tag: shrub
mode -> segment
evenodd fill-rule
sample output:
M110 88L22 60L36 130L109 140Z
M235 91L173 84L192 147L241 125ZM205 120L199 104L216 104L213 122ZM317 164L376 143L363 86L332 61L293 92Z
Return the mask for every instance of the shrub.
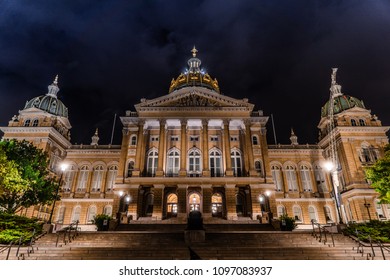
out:
M359 233L359 237L365 242L369 242L369 235L373 241L381 242L386 243L390 243L390 221L383 221L373 220L366 223L350 224L344 231L344 233L358 237L356 231L356 229Z
M111 216L104 214L99 214L95 216L93 220L93 225L94 223L97 227L98 231L99 231L103 230L104 226L104 221L107 221L107 227L108 229L108 224L111 219Z
M32 232L33 232L35 228L36 235L42 232L42 222L41 222L34 218L31 219L26 217L10 214L4 213L0 213L0 243L4 244L8 244L12 241L17 242L21 236L22 238L22 243L28 242L32 236Z
M280 217L281 225L281 229L285 231L291 231L297 227L296 223L294 218L290 217L286 214L285 214L281 216Z

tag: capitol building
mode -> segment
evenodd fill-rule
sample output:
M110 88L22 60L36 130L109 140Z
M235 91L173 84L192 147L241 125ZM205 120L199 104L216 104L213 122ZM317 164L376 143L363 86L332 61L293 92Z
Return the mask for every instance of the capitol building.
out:
M171 81L169 89L165 95L152 99L142 99L119 118L123 124L121 145L100 145L98 129L92 137L90 145L76 145L71 143L70 137L71 125L68 118L68 107L56 96L59 90L58 79L48 86L48 93L32 98L9 122L8 126L0 127L4 134L3 138L30 141L50 155L50 168L59 175L57 167L61 161L68 164L60 189L61 200L56 202L52 222L63 224L79 221L81 229L88 230L93 229L92 220L95 215L104 213L113 217L119 223L130 223L138 221L185 223L190 211L199 210L205 221L222 223L234 221L238 223L252 221L268 223L284 214L294 218L298 224L309 225L313 219L322 224L377 219L390 220L390 205L378 204L378 195L365 178L365 170L384 154L384 147L388 142L387 132L390 126L383 126L378 117L357 98L344 94L336 80L336 69L331 76L331 99L318 110L321 114L315 134L319 134L318 144L300 144L292 129L289 144L272 145L267 143L266 126L271 119L246 98L236 99L222 94L217 80L204 71L194 46L186 70ZM47 219L50 207L36 206L26 210L26 215ZM330 160L335 160L337 167L331 172L325 169L325 164Z

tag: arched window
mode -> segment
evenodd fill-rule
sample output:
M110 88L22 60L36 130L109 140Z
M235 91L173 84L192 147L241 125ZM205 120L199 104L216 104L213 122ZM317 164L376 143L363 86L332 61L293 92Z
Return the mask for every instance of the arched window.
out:
M211 177L219 177L223 174L222 170L221 157L221 153L219 150L213 149L215 150L210 151L209 157L210 167L210 171Z
M88 211L86 223L88 224L92 224L93 223L93 219L95 218L97 210L96 206L92 205L93 206L89 206Z
M280 217L286 214L285 207L282 205L278 205L277 208L277 213L278 217Z
M279 192L283 191L284 188L282 174L281 170L279 166L274 165L272 166L271 167L271 171L274 182L276 186L276 191Z
M311 172L309 168L306 166L301 166L300 171L301 178L303 187L303 190L307 192L311 192L312 190Z
M351 124L352 126L356 126L357 124L355 119L351 119Z
M150 176L154 177L155 175L158 163L158 154L157 150L152 150L148 153L147 164L147 175Z
M359 119L359 125L361 126L365 126L366 124L365 125L365 120L363 119Z
M197 149L194 149L190 150L188 159L189 161L189 171L188 169L189 174L200 174L201 172L201 158L200 151Z
M314 174L317 186L319 192L323 192L327 191L327 187L326 186L324 174L321 167L317 165L315 165L314 168Z
M255 145L259 145L258 136L257 135L253 135L252 138L252 144Z
M132 146L133 144L133 146L137 144L137 137L138 136L134 135L132 136L131 137L131 142L130 140L131 144Z
M324 210L325 218L327 223L332 223L333 221L330 208L329 206L324 206Z
M72 223L76 222L80 220L81 208L81 206L75 206L73 209L72 213L71 222Z
M37 127L39 123L39 120L38 119L34 119L32 125L33 127Z
M380 221L381 220L385 219L384 210L383 212L382 204L379 203L379 200L376 200L375 203L376 207L376 211L377 217Z
M172 217L176 217L177 215L178 210L177 206L178 202L178 198L176 194L172 193L168 195L167 200L167 215L169 218Z
M231 163L233 171L234 176L237 177L241 177L242 175L242 167L241 154L238 150L234 150L232 151L231 152Z
M302 213L301 209L298 205L294 205L293 207L293 211L294 219L298 222L302 222Z
M112 216L112 206L110 205L106 205L105 207L104 205L104 209L103 212L105 215Z
M310 221L314 220L316 223L317 219L316 210L314 206L309 206L308 208Z
M257 160L255 162L255 169L259 176L262 176L262 169L261 162Z
M168 177L177 176L179 172L180 164L180 158L179 151L176 149L172 149L172 150L168 152L167 161L166 174Z
M115 166L110 166L108 170L106 184L106 191L109 192L113 190L114 183L117 175L118 167L114 165Z
M298 191L298 187L296 174L295 169L293 166L289 165L286 168L285 172L286 172L287 183L289 191L294 191L294 192Z
M134 170L134 163L135 165L134 161L130 161L128 164L127 177L132 177L132 173Z
M79 177L77 191L80 192L84 192L86 190L88 178L89 172L88 166L84 165L85 166L82 166L79 172Z
M99 192L101 189L103 179L103 175L104 171L103 170L103 166L99 165L94 168L92 182L92 186L91 191L94 192Z
M58 209L57 222L58 223L62 224L64 221L65 214L66 208L65 206L60 206L59 211Z
M222 195L219 193L214 193L212 196L211 200L212 204L212 216L215 216L222 217L223 209L223 202Z
M76 171L74 166L70 166L70 167L66 172L64 176L64 183L62 188L63 192L70 192L72 189L72 187L75 176Z
M24 122L24 126L26 127L30 126L30 125L31 120L30 119L26 119Z

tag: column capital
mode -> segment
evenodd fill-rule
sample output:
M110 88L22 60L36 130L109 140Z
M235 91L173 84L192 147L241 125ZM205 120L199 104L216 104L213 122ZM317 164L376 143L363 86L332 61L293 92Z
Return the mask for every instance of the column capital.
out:
M202 126L204 126L208 125L209 119L203 119L201 120Z
M167 122L168 121L164 118L159 118L158 120L161 128L161 126L165 126Z
M223 119L223 123L224 127L225 125L229 125L230 123L230 119Z
M243 122L245 125L247 127L251 125L251 120L249 119L243 119Z

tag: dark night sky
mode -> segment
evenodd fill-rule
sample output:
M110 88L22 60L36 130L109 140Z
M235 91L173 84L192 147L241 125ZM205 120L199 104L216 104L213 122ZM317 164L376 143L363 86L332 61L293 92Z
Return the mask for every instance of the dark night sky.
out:
M100 129L101 144L107 144L110 140L114 114L124 115L125 110L135 110L133 106L143 97L149 99L167 94L171 79L184 70L192 47L196 44L203 67L218 80L223 94L238 98L246 97L267 115L273 114L279 143L289 143L290 127L294 128L300 143L316 143L321 106L329 99L331 67L339 67L337 80L345 93L364 100L366 106L381 119L384 125L390 125L389 95L390 85L390 0L358 1L354 0L302 1L226 1L154 1L84 0L54 1L44 0L26 1L0 0L0 125L5 126L13 115L23 108L26 101L36 96L47 93L48 86L59 73L59 97L69 109L70 121L72 125L72 142L88 144L96 127ZM118 118L114 144L120 144L121 125ZM273 143L272 131L269 125L269 141Z

